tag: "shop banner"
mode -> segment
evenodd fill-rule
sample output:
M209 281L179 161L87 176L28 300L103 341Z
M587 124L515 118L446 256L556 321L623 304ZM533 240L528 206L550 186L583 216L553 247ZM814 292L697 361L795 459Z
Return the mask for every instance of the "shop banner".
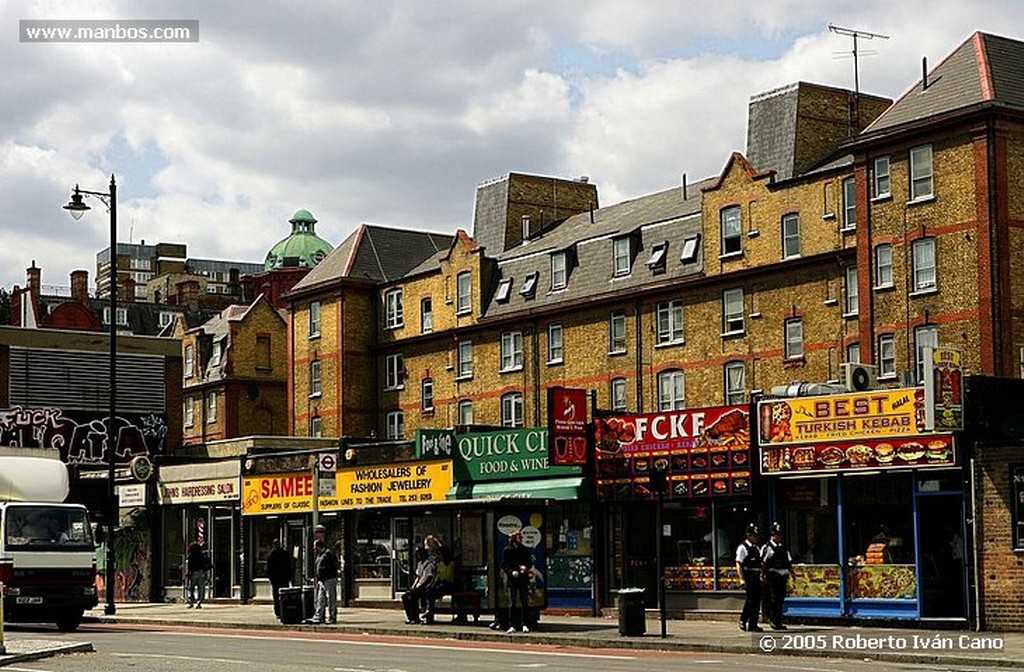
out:
M597 495L599 499L648 499L655 496L649 485L649 473L658 467L668 473L668 499L703 498L711 496L745 496L750 494L751 460L749 415L745 406L725 406L639 415L596 418L594 422L596 451Z
M558 387L548 388L548 425L551 441L550 451L551 463L557 465L585 465L587 461L587 397L585 389L573 389Z
M809 445L783 446L761 446L761 474L773 474L873 471L910 468L953 466L957 463L952 435L928 435L887 441L867 440L856 442L838 442Z
M958 350L950 348L924 348L924 383L926 428L930 431L954 431L963 429L963 386L962 353Z
M158 480L157 495L158 503L164 505L187 504L205 502L232 501L239 499L239 477L234 477L166 483Z
M340 469L337 474L337 508L344 509L366 506L386 506L416 504L427 502L444 501L453 484L451 460L426 462L414 462Z
M448 429L417 429L415 437L416 458L421 459L452 459L455 442L453 431Z
M883 440L891 438L913 436L924 432L924 393L922 388L901 388L901 389L764 401L759 404L759 427L760 445L815 443L847 440L876 439Z
M312 511L313 479L311 471L278 474L264 474L243 477L242 486L242 515L263 515ZM320 497L318 507L320 511L338 510L338 497Z
M511 429L496 432L456 434L456 450L453 458L456 482L472 482L542 478L549 476L582 475L582 468L577 466L558 466L550 464L548 430L543 428Z

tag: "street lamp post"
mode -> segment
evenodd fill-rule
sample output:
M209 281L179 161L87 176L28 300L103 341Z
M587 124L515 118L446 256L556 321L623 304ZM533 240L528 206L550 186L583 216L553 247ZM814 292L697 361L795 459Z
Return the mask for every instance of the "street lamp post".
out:
M114 531L119 515L119 507L115 479L116 441L117 435L115 426L116 416L117 311L117 216L116 181L112 173L108 192L98 192L79 189L77 184L73 190L71 200L65 207L76 221L90 208L83 200L83 195L96 196L108 207L110 218L110 257L108 277L109 305L109 393L107 431L108 494L105 585L106 597L105 614L112 615L116 613L115 598L115 562Z

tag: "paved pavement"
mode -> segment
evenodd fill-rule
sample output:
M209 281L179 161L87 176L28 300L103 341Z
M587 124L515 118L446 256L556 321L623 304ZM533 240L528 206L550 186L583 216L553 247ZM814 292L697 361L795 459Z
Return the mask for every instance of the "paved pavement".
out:
M337 625L283 625L274 617L271 604L239 604L235 602L209 602L200 610L190 609L183 603L151 604L145 603L117 604L117 614L106 617L101 607L86 614L86 623L125 623L234 629L287 630L486 641L527 642L560 647L744 653L763 656L799 655L877 660L890 662L939 664L947 666L1002 667L1024 669L1024 633L977 633L971 631L920 627L792 625L786 632L741 633L734 621L670 620L666 623L666 638L660 638L661 626L656 612L648 612L645 636L620 637L618 617L543 616L538 628L529 633L506 634L488 629L489 617L483 616L479 624L452 624L444 613L434 625L406 625L401 609L340 608ZM7 655L0 657L0 666L74 650L92 650L91 643L67 644L29 639L26 632L7 633Z

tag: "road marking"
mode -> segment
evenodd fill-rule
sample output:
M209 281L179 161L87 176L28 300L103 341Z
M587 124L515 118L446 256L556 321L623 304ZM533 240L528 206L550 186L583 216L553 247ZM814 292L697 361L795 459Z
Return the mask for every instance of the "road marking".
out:
M52 672L48 670L42 670L35 668L24 668L8 666L2 666L5 671L16 672Z
M794 670L801 672L835 672L835 668L798 667L800 666L766 664L759 663L757 667L762 667L776 669Z
M211 658L192 656L174 655L150 653L130 653L114 652L109 655L120 657L130 658L135 657L195 661L212 662L234 664L250 664L251 661L247 661L235 659Z
M516 667L523 668L543 668L549 666L545 663L533 663L529 664L520 664Z

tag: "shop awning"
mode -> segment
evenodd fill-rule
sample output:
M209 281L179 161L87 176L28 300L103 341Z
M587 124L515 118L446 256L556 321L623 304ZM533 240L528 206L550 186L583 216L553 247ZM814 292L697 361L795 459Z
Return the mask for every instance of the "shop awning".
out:
M556 500L563 501L580 499L583 493L584 477L560 477L556 478L526 480L510 482L490 482L455 485L447 494L447 500Z

